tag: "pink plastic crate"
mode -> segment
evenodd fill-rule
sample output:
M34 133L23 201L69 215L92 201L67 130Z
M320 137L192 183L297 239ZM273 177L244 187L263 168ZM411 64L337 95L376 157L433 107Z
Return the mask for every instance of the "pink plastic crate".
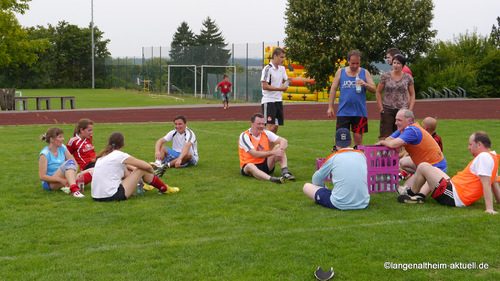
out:
M319 169L325 160L325 158L317 158L316 161L316 170L320 170ZM331 174L330 174L323 180L325 181L329 181L333 180L331 178Z
M368 177L367 180L369 193L387 192L391 192L396 190L399 184L399 153L394 149L382 146L367 145L365 146L358 146L358 149L363 151L367 158Z

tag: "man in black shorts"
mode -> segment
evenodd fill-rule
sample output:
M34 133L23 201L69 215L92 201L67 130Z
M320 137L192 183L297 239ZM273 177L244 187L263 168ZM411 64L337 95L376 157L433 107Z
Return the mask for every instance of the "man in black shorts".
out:
M368 133L368 128L366 102L366 91L376 92L375 84L368 70L360 67L361 59L361 52L354 50L348 53L347 59L349 66L340 69L336 72L335 77L330 90L329 101L329 106L326 114L330 117L334 117L334 112L333 105L335 101L337 89L340 88L339 105L337 113L337 120L336 131L340 128L345 128L350 129L353 133L353 142L355 146L362 144L362 139L363 133Z
M278 126L284 125L284 118L282 97L282 93L288 89L288 84L292 79L287 77L286 70L283 64L285 60L285 51L281 48L276 48L273 52L273 57L271 62L267 65L266 65L262 71L261 81L262 87L262 99L261 103L262 111L266 124L266 129L271 131L276 134L278 130Z

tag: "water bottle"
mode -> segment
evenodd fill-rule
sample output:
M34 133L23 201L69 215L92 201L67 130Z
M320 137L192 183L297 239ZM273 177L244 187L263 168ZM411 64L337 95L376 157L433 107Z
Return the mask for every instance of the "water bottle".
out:
M82 192L83 192L85 188L84 178L83 175L79 175L77 178L76 183L81 193Z
M136 195L144 195L144 191L145 193L144 189L142 181L141 183L140 181L137 185Z
M355 83L356 81L355 87L356 85L356 91L357 93L361 93L361 85L360 85L357 83L360 79L358 74L356 74Z
M289 82L287 81L285 81L284 84L284 86L288 87L289 86Z

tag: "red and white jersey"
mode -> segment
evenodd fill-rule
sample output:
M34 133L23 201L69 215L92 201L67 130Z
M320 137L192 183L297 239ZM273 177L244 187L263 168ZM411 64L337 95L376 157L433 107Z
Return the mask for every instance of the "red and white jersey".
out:
M69 152L73 155L81 170L87 166L91 162L95 161L96 156L93 144L92 139L86 139L88 138L83 139L77 135L70 139L67 144L67 148Z

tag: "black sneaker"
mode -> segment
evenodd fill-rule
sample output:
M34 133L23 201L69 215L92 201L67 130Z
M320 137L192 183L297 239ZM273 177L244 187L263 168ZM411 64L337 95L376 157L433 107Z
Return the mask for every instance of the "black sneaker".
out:
M280 184L283 184L285 181L284 177L280 176L282 177L272 177L271 176L270 181Z
M401 195L397 197L398 201L398 202L402 203L415 204L421 203L425 203L425 198L419 195L412 196L406 195Z
M289 172L282 174L281 177L285 178L283 179L291 180L295 180L295 177Z
M167 168L167 165L165 164L159 167L158 168L155 172L155 173L158 178L162 177L165 172Z

